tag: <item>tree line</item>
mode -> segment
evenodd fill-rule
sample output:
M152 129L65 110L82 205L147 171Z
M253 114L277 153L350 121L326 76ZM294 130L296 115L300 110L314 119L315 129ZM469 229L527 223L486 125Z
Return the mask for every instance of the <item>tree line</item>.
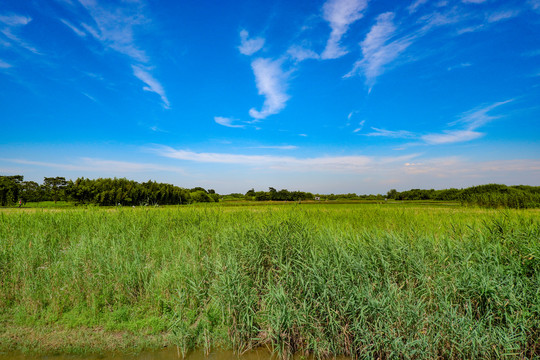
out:
M124 205L128 206L141 205L175 205L199 202L218 202L221 196L213 190L197 187L189 189L149 180L141 183L123 178L101 178L95 179L79 178L74 181L59 177L45 177L42 184L32 181L25 181L21 174L11 176L0 176L0 206L11 206L17 203L48 201L68 201L77 204L92 204L104 206ZM510 186L499 184L488 184L460 189L453 188L440 190L415 189L399 192L393 188L384 195L358 195L354 193L322 195L299 191L277 190L271 186L268 191L256 191L252 188L244 194L237 193L226 195L224 199L256 201L300 201L318 199L323 200L421 200L458 201L464 204L485 207L540 208L540 186L528 186L524 185Z
M286 189L277 190L270 186L268 191L255 191L253 188L246 192L244 197L246 200L263 201L292 201L313 200L314 196L312 193L299 191L289 191Z
M496 208L498 207L517 208L536 208L540 207L540 186L531 186L523 185L509 186L501 184L487 184L460 189L453 188L441 190L435 190L413 189L406 191L399 192L394 189L390 190L387 194L387 199L402 200L428 200L451 201L459 201L465 205L471 205Z
M63 177L45 177L42 184L32 181L24 181L23 175L0 176L0 206L10 206L19 202L24 205L28 202L53 201L69 201L78 204L91 204L104 206L123 205L127 206L142 205L168 205L187 204L197 202L219 202L219 195L212 189L207 190L201 187L197 187L190 189L182 188L174 185L149 181L141 183L123 178L103 178L93 179L79 178L75 181L67 180Z

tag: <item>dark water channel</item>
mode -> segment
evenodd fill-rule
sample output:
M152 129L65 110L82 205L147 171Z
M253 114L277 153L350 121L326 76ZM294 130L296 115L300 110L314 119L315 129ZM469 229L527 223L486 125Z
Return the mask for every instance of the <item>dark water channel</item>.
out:
M0 353L0 360L91 360L175 360L182 359L182 355L174 348L136 354L130 354L108 353L97 355L47 355L25 354L19 352L9 353ZM191 352L186 355L185 360L276 360L277 356L272 356L269 351L261 349L248 352L244 354L238 355L230 351L215 351L206 356L203 351L197 351Z

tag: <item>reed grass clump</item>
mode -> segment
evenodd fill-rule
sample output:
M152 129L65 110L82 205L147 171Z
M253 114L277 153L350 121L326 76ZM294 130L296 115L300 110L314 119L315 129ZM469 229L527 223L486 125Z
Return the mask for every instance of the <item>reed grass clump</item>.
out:
M34 327L95 328L146 335L165 334L168 345L177 345L184 353L194 348L228 347L240 352L265 345L284 358L296 352L320 357L342 355L358 358L531 358L540 355L540 224L537 212L522 210L500 211L453 207L402 207L379 205L317 205L258 206L254 207L200 206L157 209L99 209L0 213L0 320L8 337L9 327L26 326Z

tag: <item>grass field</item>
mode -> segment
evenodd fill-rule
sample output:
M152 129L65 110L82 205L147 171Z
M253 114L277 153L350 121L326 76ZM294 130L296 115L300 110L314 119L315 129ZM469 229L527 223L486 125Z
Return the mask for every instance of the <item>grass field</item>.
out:
M176 344L183 353L190 349L230 348L239 351L266 345L283 357L299 352L323 356L339 354L361 358L529 358L540 355L540 212L533 210L491 210L461 207L455 204L368 204L204 205L159 208L13 209L0 210L0 349L19 349L46 352L89 352L116 349L138 349Z

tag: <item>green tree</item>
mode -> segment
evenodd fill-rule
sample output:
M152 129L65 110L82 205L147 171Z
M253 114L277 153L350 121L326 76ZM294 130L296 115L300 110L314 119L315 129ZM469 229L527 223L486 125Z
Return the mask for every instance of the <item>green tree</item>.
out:
M23 181L23 175L15 175L13 176L0 176L0 206L6 206L14 204L19 198L19 194L21 186L21 182Z
M66 181L65 177L44 177L44 186L46 190L51 196L55 203L60 199L64 192L63 191L67 185L67 181Z

